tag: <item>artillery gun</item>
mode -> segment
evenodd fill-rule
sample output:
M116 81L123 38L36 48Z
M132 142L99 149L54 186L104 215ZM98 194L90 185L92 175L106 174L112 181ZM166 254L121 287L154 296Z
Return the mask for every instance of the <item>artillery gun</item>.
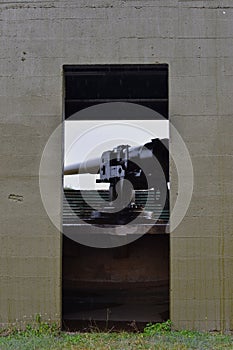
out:
M131 221L140 214L145 220L153 220L151 212L135 204L135 190L147 190L154 189L154 199L160 202L163 207L168 210L169 206L168 198L169 166L169 162L168 139L162 139L156 138L145 144L140 146L120 145L110 150L104 151L100 158L90 159L81 163L76 163L69 165L64 168L64 175L91 174L99 174L99 179L95 180L99 183L109 183L109 202L99 210L94 210L89 220L96 223L113 224L125 224Z

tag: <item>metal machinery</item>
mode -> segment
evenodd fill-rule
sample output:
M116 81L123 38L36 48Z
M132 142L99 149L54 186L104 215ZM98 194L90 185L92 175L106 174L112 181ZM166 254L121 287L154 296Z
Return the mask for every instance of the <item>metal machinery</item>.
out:
M90 159L83 163L76 163L65 167L64 171L64 175L70 175L90 173L91 174L99 174L99 178L95 181L102 183L109 183L109 203L105 201L105 205L99 210L93 211L90 220L103 223L123 224L129 222L140 213L144 213L144 220L153 220L147 208L138 207L135 203L135 190L148 190L153 189L155 198L165 209L169 208L168 198L169 166L169 162L168 139L160 139L156 138L141 146L132 147L128 145L120 145L110 150L103 152L100 158Z

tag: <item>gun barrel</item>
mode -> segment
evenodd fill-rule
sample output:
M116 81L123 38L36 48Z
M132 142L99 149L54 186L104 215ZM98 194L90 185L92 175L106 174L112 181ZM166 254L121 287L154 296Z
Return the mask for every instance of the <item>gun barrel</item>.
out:
M134 159L143 160L152 158L153 154L152 155L152 150L147 149L145 146L146 145L144 145L140 146L130 147L128 151L129 156L129 160L133 161Z
M85 174L87 173L92 174L96 174L99 172L100 164L100 159L98 158L94 158L96 159L90 159L86 161L72 164L64 167L64 175L68 175Z
M168 177L168 139L156 139L152 139L152 141L140 146L134 146L128 148L128 160L132 161L139 162L149 161L154 155L160 162ZM108 151L103 153L100 158L96 158L87 160L83 162L75 163L64 167L64 175L87 174L85 173L93 174L97 174L102 166L105 165L105 161L103 159L103 155L107 153L113 153L117 158L117 154L112 151ZM122 150L122 147L126 149L127 146L119 146ZM110 165L110 160L111 156L109 156L108 160ZM118 152L122 152L119 149Z

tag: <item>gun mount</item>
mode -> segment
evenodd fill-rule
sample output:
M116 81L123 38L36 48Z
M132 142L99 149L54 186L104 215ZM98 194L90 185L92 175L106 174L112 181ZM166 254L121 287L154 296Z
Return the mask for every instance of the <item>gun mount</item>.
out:
M160 139L156 138L141 146L132 147L128 145L120 145L110 150L103 152L101 157L88 160L83 163L75 163L64 168L64 175L70 175L90 173L91 174L99 174L100 178L96 180L99 183L109 183L109 205L98 211L94 211L91 219L107 223L114 221L121 224L127 221L128 216L135 217L144 210L136 206L134 196L135 190L148 190L153 188L155 193L163 203L168 209L168 191L167 184L169 181L169 162L168 139ZM144 218L150 218L150 213L144 211Z

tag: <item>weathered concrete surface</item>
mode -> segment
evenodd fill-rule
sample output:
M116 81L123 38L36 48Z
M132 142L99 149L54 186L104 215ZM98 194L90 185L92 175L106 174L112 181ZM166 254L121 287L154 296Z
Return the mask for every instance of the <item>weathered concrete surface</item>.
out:
M232 329L233 298L232 287L232 198L232 104L233 8L231 0L194 1L182 0L109 1L105 0L62 1L0 1L0 29L1 35L0 58L0 117L1 123L0 178L1 206L0 210L1 244L1 266L0 322L4 324L40 313L56 321L61 319L60 284L61 251L60 236L48 218L41 201L38 182L38 171L42 151L50 134L62 119L62 64L133 63L169 63L169 77L170 119L184 138L193 160L195 180L193 198L185 219L171 235L171 318L176 327L203 329ZM57 191L61 191L61 138L54 154ZM174 204L176 196L176 183L175 168L171 165L171 199ZM176 152L176 141L171 133L171 148Z

